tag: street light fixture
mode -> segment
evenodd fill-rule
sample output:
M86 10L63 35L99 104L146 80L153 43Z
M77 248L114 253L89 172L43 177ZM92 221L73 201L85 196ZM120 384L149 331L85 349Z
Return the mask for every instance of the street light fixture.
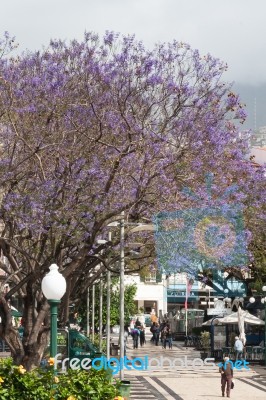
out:
M120 327L119 331L120 351L120 363L123 365L122 363L124 360L125 347L124 336L124 324L125 326L124 319L124 284L125 262L124 245L125 235L125 230L124 211L120 214L122 215L122 219L120 221ZM124 371L123 366L120 369L120 380L124 380Z
M103 333L102 335L103 327L103 285L102 274L100 275L99 290L99 350L101 353L102 349L102 339ZM105 240L100 239L96 241L99 244L105 244L108 242ZM102 257L102 250L100 253Z
M138 223L131 223L125 222L124 217L124 212L122 212L119 221L113 221L106 226L109 228L108 235L108 241L104 240L98 240L98 244L111 243L112 239L112 231L109 229L115 227L120 227L120 266L119 270L120 276L120 309L119 313L120 317L120 331L119 335L120 349L120 357L123 358L125 350L124 345L124 284L125 262L125 256L124 252L125 246L125 225L138 225L130 229L130 233L146 230L154 230L153 225ZM107 360L110 356L110 296L111 274L109 270L107 272L107 314L106 318L107 340ZM135 243L137 242L127 244L127 247L139 247L143 246L143 243ZM120 379L123 379L123 371L121 368L120 373Z
M95 327L95 285L93 282L92 291L92 342L94 343Z
M125 268L125 225L129 226L130 225L138 225L130 229L130 233L142 231L154 231L155 229L152 224L132 223L125 222L125 212L121 212L120 221L115 221L109 224L108 223L108 227L115 226L120 226L120 308L119 312L120 318L120 328L119 332L120 352L120 359L124 358L125 349L124 336L124 327L125 323L124 318L124 292L125 286L124 282ZM124 370L122 367L120 370L120 380L124 380Z
M53 264L49 267L50 271L43 279L41 285L43 293L47 300L50 305L50 318L51 323L50 330L51 330L50 337L50 356L55 357L57 353L57 317L58 305L66 290L66 281L62 274L58 272L59 267L55 264Z
M106 338L107 348L106 352L107 360L111 359L110 358L110 344L111 340L110 333L110 310L111 290L111 274L110 270L107 270L107 295L106 324ZM101 239L96 242L99 244L104 244L111 243L112 239L112 233L110 229L108 232L108 240ZM119 226L120 223L116 221L113 222L108 224L107 227L115 227Z
M120 358L124 358L125 349L124 336L124 292L125 284L124 286L125 264L125 226L136 225L128 231L131 233L142 231L153 231L155 230L154 226L150 224L136 223L125 222L125 215L124 211L122 211L118 221L113 221L107 225L108 228L115 227L120 227L120 266L119 270L120 280L120 307L119 311L120 319L120 330L119 334L120 350ZM110 285L111 275L109 269L107 272L107 322L106 326L107 330L107 359L109 359L110 353L110 347L109 349L110 341ZM98 244L104 244L108 242L111 243L112 237L111 230L109 230L108 235L108 241L102 239L98 240ZM144 245L141 243L130 243L128 247L134 247ZM123 380L124 376L124 371L122 367L120 370L120 380ZM94 324L94 315L92 315L92 329L94 329L93 322ZM92 306L94 310L94 293L93 295ZM92 331L93 336L95 331ZM93 289L94 291L94 284Z
M249 300L250 303L254 303L256 301L254 297L251 297Z
M264 304L264 321L265 325L264 326L264 364L266 367L266 286L263 286L262 289L264 296L265 297L261 299L262 304Z
M107 303L106 322L106 331L107 351L107 358L109 361L110 357L110 340L111 342L110 333L110 319L111 315L110 310L111 301L110 303L111 297L111 273L108 269L107 272ZM108 233L108 241L111 242L112 238L112 234L110 230Z

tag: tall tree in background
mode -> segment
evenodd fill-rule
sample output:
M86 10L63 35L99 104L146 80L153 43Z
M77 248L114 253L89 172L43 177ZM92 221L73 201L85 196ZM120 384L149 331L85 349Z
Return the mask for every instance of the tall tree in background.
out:
M246 141L232 121L236 119L241 122L245 117L245 113L237 95L231 92L231 86L222 81L222 75L227 66L209 55L202 57L197 50L192 50L189 45L176 42L157 46L152 50L146 50L141 42L135 41L134 37L120 37L109 31L102 40L94 33L86 33L83 42L72 41L68 44L59 40L51 42L50 47L42 51L29 52L16 56L4 55L11 41L7 35L1 43L2 55L0 62L0 139L1 229L0 248L7 262L0 265L9 277L11 291L1 298L0 313L2 321L0 334L9 344L16 361L26 363L27 369L39 363L46 341L48 330L47 324L48 304L41 292L41 281L52 262L56 262L67 281L67 291L62 301L61 320L67 321L69 300L81 290L85 290L95 276L94 269L102 248L97 245L97 239L106 235L107 225L124 211L128 221L150 220L154 213L188 205L179 193L183 185L191 185L200 192L205 172L214 172L217 183L217 197L231 182L241 177L240 189L234 196L234 201L242 201L246 192L260 204L262 171L246 173L247 163L242 162L246 149ZM25 332L22 343L12 325L7 300L16 293L23 298Z

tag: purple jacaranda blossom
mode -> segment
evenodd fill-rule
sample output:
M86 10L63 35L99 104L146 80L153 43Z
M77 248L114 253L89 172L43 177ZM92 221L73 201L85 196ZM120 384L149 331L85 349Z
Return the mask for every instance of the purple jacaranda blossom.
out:
M265 224L265 169L248 160L248 136L240 131L239 124L245 117L245 110L238 95L233 93L232 86L222 79L228 65L208 54L204 56L187 44L174 41L168 44L159 44L148 50L132 36L123 37L113 32L106 32L103 38L94 33L86 32L83 41L74 40L69 43L61 40L53 40L49 47L40 51L23 53L13 58L7 53L0 56L0 155L1 211L5 237L11 250L6 253L15 274L11 279L14 286L32 273L30 284L23 287L25 297L30 291L36 293L36 303L41 310L40 281L50 262L57 262L70 283L68 296L78 296L86 290L85 274L94 269L98 250L97 238L108 236L108 223L120 218L121 211L125 211L126 221L143 222L160 212L172 212L192 208L200 204L210 207L214 201L226 211L227 204L242 206L251 252L255 249ZM212 199L204 189L206 172L215 176ZM133 236L135 240L155 246L150 231ZM119 248L119 234L114 232L115 242L110 257L116 258ZM185 196L181 189L188 186L198 197ZM8 36L2 40L11 51L12 45ZM226 192L233 185L238 186L236 191Z

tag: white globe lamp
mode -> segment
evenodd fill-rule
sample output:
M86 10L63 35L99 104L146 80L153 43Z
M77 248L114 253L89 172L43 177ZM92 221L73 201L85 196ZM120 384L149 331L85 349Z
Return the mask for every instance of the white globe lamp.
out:
M49 267L50 271L43 279L42 282L42 291L47 300L55 300L60 301L64 294L65 294L66 288L66 281L62 274L58 272L59 267L55 264L53 264Z
M44 295L47 299L50 305L50 314L51 318L50 329L51 330L50 335L50 356L54 358L57 354L57 325L58 305L66 290L66 281L62 274L58 272L59 267L55 264L52 264L49 268L50 270L48 274L43 278L41 286L42 287L42 291Z

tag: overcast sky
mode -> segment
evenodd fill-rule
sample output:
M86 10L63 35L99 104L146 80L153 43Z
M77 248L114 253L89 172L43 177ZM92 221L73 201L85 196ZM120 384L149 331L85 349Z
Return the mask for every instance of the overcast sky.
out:
M49 43L50 38L71 39L82 39L84 31L94 31L102 34L107 30L111 30L125 34L136 34L136 38L143 41L149 48L156 42L162 42L175 40L187 42L202 53L209 53L227 62L230 69L225 78L236 83L257 84L266 83L266 0L93 0L1 0L0 26L2 32L7 31L16 36L21 49L38 49Z

